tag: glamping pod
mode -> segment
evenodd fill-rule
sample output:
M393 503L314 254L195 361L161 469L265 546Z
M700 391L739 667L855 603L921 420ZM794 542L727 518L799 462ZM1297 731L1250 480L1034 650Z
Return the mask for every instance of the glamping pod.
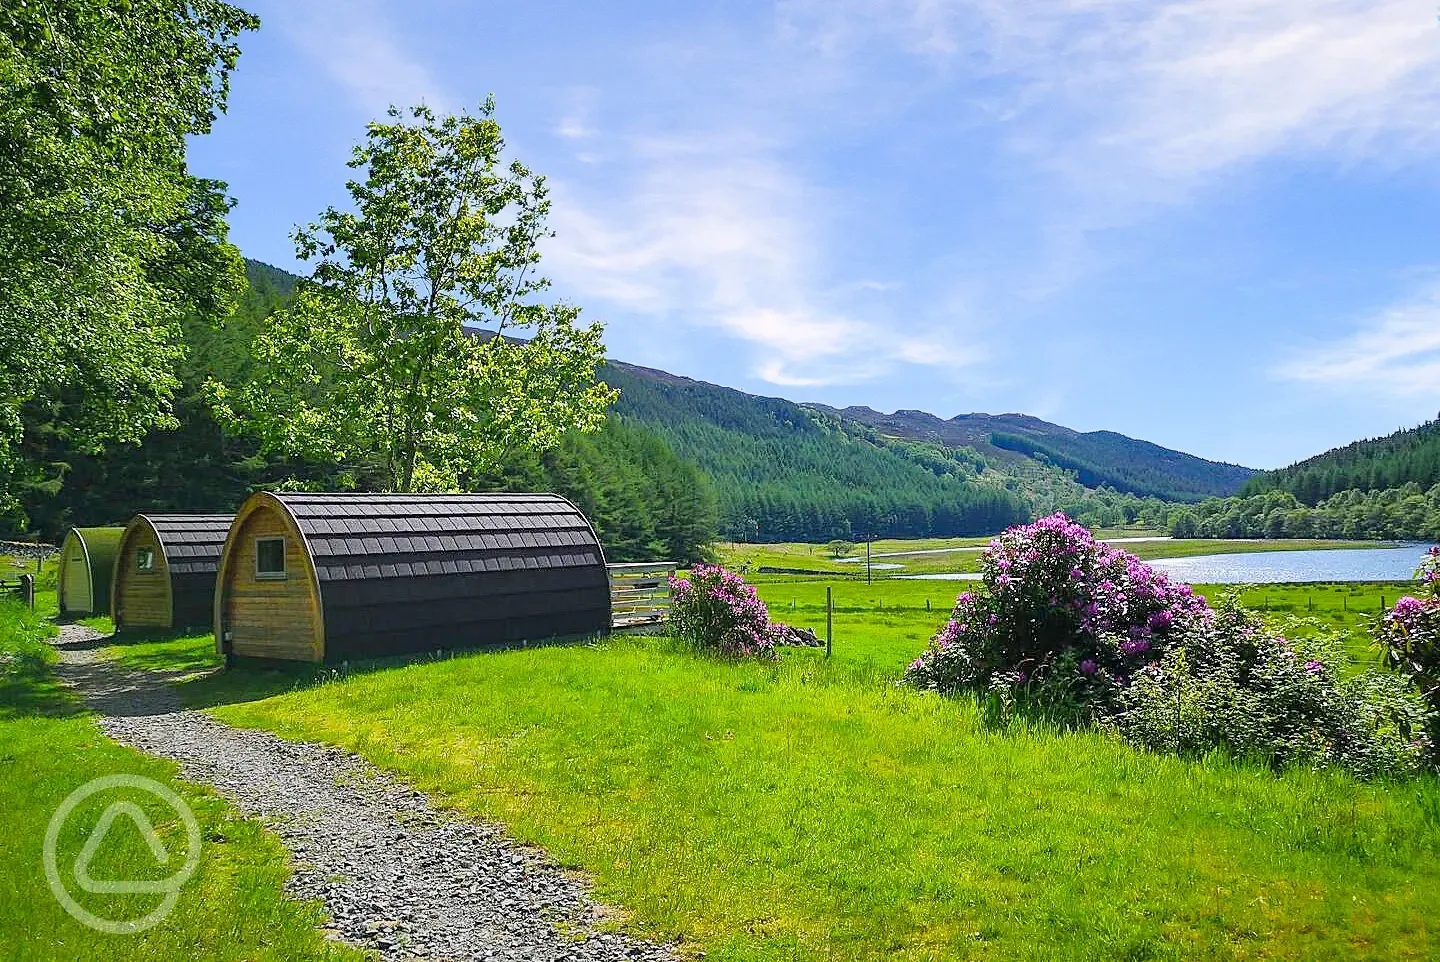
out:
M275 659L330 661L607 631L610 625L610 593L602 549L588 519L566 499L550 494L333 494L260 492L245 500L229 532L220 569L214 612L217 646L222 654Z
M138 628L178 628L210 624L212 616L216 572L233 515L137 515L124 530L117 553L113 579L112 611L117 631Z
M71 528L62 543L57 578L58 606L61 615L68 617L107 614L111 611L111 581L116 553L124 527Z

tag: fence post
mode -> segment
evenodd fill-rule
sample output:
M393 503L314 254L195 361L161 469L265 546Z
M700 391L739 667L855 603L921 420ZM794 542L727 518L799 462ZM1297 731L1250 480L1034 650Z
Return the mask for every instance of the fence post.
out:
M29 609L33 610L35 606L35 577L27 573L20 576L20 588L21 600Z
M826 658L828 659L832 656L833 650L833 604L832 587L827 585L826 592Z

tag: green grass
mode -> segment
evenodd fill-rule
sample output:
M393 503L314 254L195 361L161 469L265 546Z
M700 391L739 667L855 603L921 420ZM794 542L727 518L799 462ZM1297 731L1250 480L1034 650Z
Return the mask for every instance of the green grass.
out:
M850 580L796 579L761 582L756 589L770 607L774 620L814 629L823 639L825 622L825 591L828 586L834 595L834 658L843 664L866 667L882 674L897 675L924 647L926 642L945 620L957 594L971 586L967 582L879 580L870 585ZM1370 630L1380 611L1381 602L1391 606L1400 595L1413 590L1415 585L1399 582L1260 585L1256 586L1196 585L1195 590L1217 604L1221 595L1236 590L1242 604L1262 615L1273 627L1297 638L1327 629L1341 632L1353 661L1360 667L1377 663L1376 652L1371 647Z
M0 944L5 958L62 962L172 959L217 960L362 960L365 955L329 944L317 930L322 918L316 906L286 899L282 887L290 873L285 849L256 822L242 818L217 795L175 779L175 767L107 740L71 695L56 683L49 667L54 651L43 640L51 629L41 618L8 601L0 605L0 803L5 831L0 837ZM68 794L93 778L121 772L154 778L178 792L192 808L202 829L202 858L196 875L186 884L174 912L156 927L136 935L108 935L84 927L63 910L50 891L42 871L42 843L51 814ZM101 793L75 811L59 841L60 866L73 865L88 829L96 824L104 807L120 798L141 804L170 851L185 850L180 822L169 808L142 795ZM94 878L146 879L166 876L137 832L117 828L108 834L91 868ZM87 909L116 918L137 918L159 902L159 895L82 895Z
M213 633L157 633L153 635L125 635L113 637L104 654L131 670L163 671L185 674L219 668L223 661L216 652Z
M971 573L980 571L980 548L989 543L988 538L889 540L873 542L872 557L876 564L902 564L904 569L881 569L871 572L876 580L916 574ZM719 563L745 572L748 579L759 584L772 580L789 580L795 576L780 574L759 574L760 567L813 571L865 580L864 563L842 563L832 558L825 545L799 543L754 545L729 543L718 546ZM1272 551L1374 548L1377 542L1300 539L1250 540L1169 539L1162 541L1131 542L1119 546L1143 560L1217 554L1234 554ZM1097 532L1103 537L1146 537L1153 532L1124 530ZM940 553L874 557L899 552L921 552L957 548ZM854 553L864 558L863 544Z
M910 692L800 653L777 666L718 662L671 650L662 639L614 640L604 645L478 654L366 673L215 710L222 720L349 747L474 817L502 820L518 837L593 875L601 899L627 910L632 928L660 937L680 936L711 960L830 959L1033 959L1434 958L1440 951L1440 786L1430 778L1400 785L1366 785L1335 774L1270 771L1217 757L1198 763L1142 754L1095 733L987 729L971 704ZM243 678L190 682L202 702L245 690Z

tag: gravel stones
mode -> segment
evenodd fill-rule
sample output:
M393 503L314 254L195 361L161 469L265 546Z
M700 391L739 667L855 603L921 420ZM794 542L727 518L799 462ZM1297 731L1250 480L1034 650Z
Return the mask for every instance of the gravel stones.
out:
M246 814L260 818L292 852L294 874L287 888L295 898L321 900L328 915L330 936L375 951L385 960L573 960L577 962L675 962L673 948L597 930L606 913L588 897L584 881L564 871L540 851L515 844L498 825L470 822L432 807L426 796L351 754L329 746L285 741L267 733L231 728L204 714L183 710L173 690L156 674L128 672L98 657L97 632L67 624L56 643L61 655L58 674L85 694L108 736L148 753L177 761L185 778L211 785Z

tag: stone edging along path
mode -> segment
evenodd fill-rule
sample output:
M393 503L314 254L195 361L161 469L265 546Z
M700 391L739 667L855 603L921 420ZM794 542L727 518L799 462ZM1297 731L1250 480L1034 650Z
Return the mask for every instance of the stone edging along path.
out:
M107 736L147 753L178 762L184 778L212 786L245 814L262 820L291 851L294 874L287 887L294 898L321 900L330 920L330 936L378 952L383 960L542 960L676 962L673 948L596 930L606 911L588 897L585 884L536 850L516 845L498 825L471 822L435 809L423 795L349 753L327 746L285 741L267 733L231 728L204 714L183 709L175 692L157 674L125 671L99 654L100 633L66 624L57 640L59 678L83 692Z

